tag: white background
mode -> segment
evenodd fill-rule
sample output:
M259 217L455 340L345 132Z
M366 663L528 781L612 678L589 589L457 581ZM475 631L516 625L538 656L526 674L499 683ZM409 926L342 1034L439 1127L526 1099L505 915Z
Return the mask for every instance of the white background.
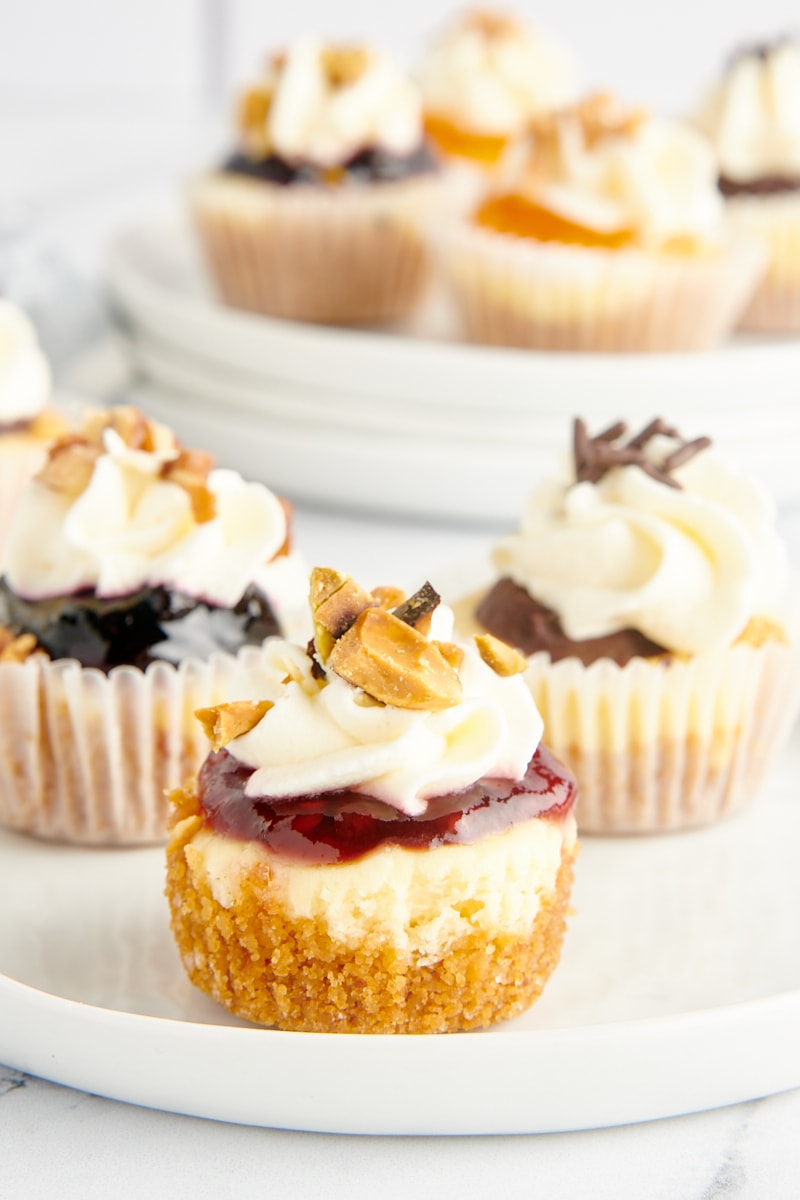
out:
M288 0L0 0L0 110L23 105L44 109L112 107L168 116L229 95L232 87L253 72L263 51L302 33L378 40L412 64L426 40L458 6L447 0ZM800 29L797 0L650 0L541 0L537 3L521 1L507 6L570 44L581 62L586 86L611 86L625 97L671 111L685 110L735 45Z

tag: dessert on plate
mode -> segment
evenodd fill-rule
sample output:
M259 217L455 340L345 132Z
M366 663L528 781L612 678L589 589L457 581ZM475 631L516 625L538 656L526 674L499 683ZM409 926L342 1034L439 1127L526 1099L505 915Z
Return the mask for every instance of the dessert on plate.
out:
M478 1027L521 1012L538 996L559 958L575 855L574 780L540 744L541 719L520 674L525 659L490 636L463 647L451 643L452 616L429 583L408 599L394 587L367 591L336 570L314 569L309 590L316 634L306 648L276 638L264 648L260 669L237 681L237 701L200 711L213 746L195 784L175 794L174 828L167 850L167 890L176 942L191 982L232 1012L258 1023L296 1031L380 1033L443 1032Z
M235 307L285 318L338 324L382 322L408 316L426 292L431 270L425 230L430 217L439 212L447 194L440 167L425 138L418 90L393 62L371 47L300 40L270 59L261 80L243 95L239 109L239 147L221 168L196 181L190 196L195 225L214 281L223 300Z
M672 351L705 349L721 341L735 324L755 288L764 261L759 247L727 230L711 145L689 125L651 118L646 112L623 106L609 95L597 94L576 105L539 118L530 125L527 139L508 154L498 181L469 217L441 233L442 264L470 339L486 344L572 351Z
M51 399L51 375L48 362L38 343L36 332L28 317L12 302L0 298L0 570L2 565L10 522L20 493L45 460L50 442L66 430L66 421L49 403Z
M262 588L270 584L268 563L289 551L287 509L264 485L246 482L234 471L215 469L210 454L181 447L170 431L130 407L88 414L81 429L54 442L46 462L17 503L0 590L0 824L52 839L102 843L152 842L165 837L168 806L164 790L179 785L202 761L205 746L192 714L198 706L222 700L240 648L281 632L274 605Z
M710 90L698 116L698 124L711 139L717 155L720 186L732 225L763 244L768 258L765 274L740 322L744 329L768 332L800 332L800 39L782 38L770 43L744 48L734 55L721 77Z
M451 22L429 48L419 71L426 131L446 160L488 169L497 164L510 143L523 132L530 119L577 99L577 67L566 50L553 39L504 12L488 9L474 9L464 12Z
M744 806L756 794L796 715L799 688L797 639L787 602L787 557L774 527L775 509L760 485L716 453L706 437L687 440L658 419L632 436L622 422L590 437L582 421L575 421L574 456L564 475L541 484L532 495L519 532L498 540L493 549L495 581L478 595L459 601L462 629L482 628L516 646L530 661L526 677L544 720L546 742L575 774L581 791L580 829L592 832L646 832L702 826Z

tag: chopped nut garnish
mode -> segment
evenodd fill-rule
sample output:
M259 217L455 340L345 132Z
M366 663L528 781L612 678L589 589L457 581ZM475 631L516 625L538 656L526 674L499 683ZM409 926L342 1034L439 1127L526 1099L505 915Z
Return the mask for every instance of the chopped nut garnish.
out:
M257 702L251 701L237 701L196 710L194 714L201 723L208 738L211 742L214 750L219 750L235 738L244 735L257 725L267 711L273 707L272 702L266 700Z
M194 517L199 525L211 520L216 516L216 498L207 486L207 479L215 461L213 455L203 451L181 449L176 459L165 464L161 472L161 477L182 487L188 493Z
M746 644L758 648L770 642L775 642L784 644L788 643L788 637L783 627L773 620L763 616L754 616L748 622L736 641L737 644Z
M462 697L462 687L458 673L435 642L430 642L419 632L383 608L370 608L360 614L353 625L333 644L328 660L329 669L376 700L399 708L437 711L458 703Z
M316 649L322 660L326 661L336 640L342 637L364 610L375 605L375 601L370 593L361 587L348 575L326 568L316 568L311 572L310 587L310 601L314 623Z
M475 9L468 13L463 23L465 28L474 30L488 39L500 39L517 36L521 33L521 27L518 21L507 14L490 10Z
M372 590L373 599L377 602L378 607L394 610L406 600L406 594L402 589L392 586L378 586Z
M34 634L26 633L15 635L5 627L0 626L0 663L23 663L37 651L37 642Z
M575 106L550 112L535 118L527 126L534 149L528 167L528 185L534 187L559 177L562 161L562 141L566 131L577 125L585 148L589 150L607 138L631 138L647 118L647 110L625 108L608 93L594 93Z
M524 672L528 666L526 658L516 649L488 633L475 635L475 643L482 659L495 673L503 677L507 677Z
M366 72L370 59L369 53L365 48L358 46L331 46L325 48L322 53L322 66L331 87L338 88L354 83Z
M456 671L460 671L464 658L464 652L461 646L454 643L438 641L435 644L444 658Z
M246 91L239 101L236 122L246 149L255 157L267 157L271 149L268 130L268 118L273 99L273 90L271 86L257 85Z
M59 439L51 446L47 460L36 476L37 481L54 491L62 492L74 497L79 496L87 487L92 475L96 461L102 452L99 446L91 444L79 435L69 434Z

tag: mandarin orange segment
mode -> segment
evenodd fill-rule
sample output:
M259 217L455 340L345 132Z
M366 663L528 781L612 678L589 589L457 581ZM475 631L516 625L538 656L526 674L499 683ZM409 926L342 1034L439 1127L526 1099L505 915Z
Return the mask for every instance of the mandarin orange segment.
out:
M464 158L490 165L497 163L510 140L504 135L476 133L462 129L445 118L429 114L424 118L424 127L428 136L443 153L451 156Z
M635 232L629 229L602 231L583 226L521 195L509 194L490 198L481 204L473 218L477 224L495 231L543 242L552 242L596 248L615 249L632 244L635 240Z

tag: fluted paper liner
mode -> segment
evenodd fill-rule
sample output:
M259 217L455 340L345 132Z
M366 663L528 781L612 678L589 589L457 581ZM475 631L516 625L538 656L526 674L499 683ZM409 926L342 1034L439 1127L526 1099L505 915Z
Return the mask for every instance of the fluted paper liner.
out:
M278 317L337 324L354 324L393 320L408 316L426 292L431 276L431 263L424 230L431 217L441 212L448 188L440 177L424 176L403 181L337 187L283 186L218 174L197 182L189 193L194 221L211 274L224 302L234 307Z
M624 668L605 658L586 667L574 658L553 663L545 652L532 656L526 678L545 723L544 742L573 771L579 783L578 826L583 833L642 833L683 829L706 825L745 806L758 791L773 760L785 742L800 703L800 649L773 641L758 648L742 643L726 651L685 660L633 659Z
M758 241L767 252L767 267L760 282L739 323L741 329L755 332L800 333L800 194L788 195L739 197L729 200L727 207L731 222L741 233Z
M0 663L0 824L44 838L77 843L129 845L155 843L166 839L169 804L166 794L196 774L210 747L193 710L233 698L237 671L258 662L260 649L248 646L235 657L218 653L206 661L191 658L176 666L158 661L143 671L131 666L116 667L107 675L71 660L50 661L37 655L22 663Z
M738 239L702 254L652 253L634 249L609 250L540 243L464 224L442 232L438 240L442 266L469 339L483 344L547 350L606 352L625 351L671 352L708 349L721 341L737 323L763 270L763 250L754 242Z

